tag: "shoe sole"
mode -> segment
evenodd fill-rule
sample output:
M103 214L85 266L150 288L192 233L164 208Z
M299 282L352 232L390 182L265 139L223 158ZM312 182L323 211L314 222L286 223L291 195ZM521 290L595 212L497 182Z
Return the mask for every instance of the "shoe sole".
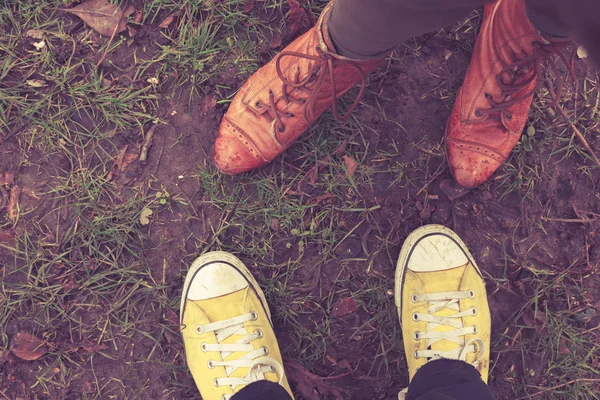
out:
M483 279L480 269L475 262L473 257L465 244L456 233L444 226L438 225L426 225L415 230L408 236L403 245L400 253L396 269L395 278L395 301L401 325L402 323L401 312L402 300L402 291L404 280L406 265L409 258L416 244L421 240L431 235L440 234L448 237L457 244L460 249L464 252L470 262L474 267L480 277Z
M257 294L262 304L272 327L273 325L270 310L263 292L255 279L249 270L241 260L232 254L221 251L213 251L205 254L197 258L192 264L189 269L184 283L180 305L180 323L182 323L185 300L191 284L196 273L204 267L217 262L226 264L232 267L242 274L249 284Z

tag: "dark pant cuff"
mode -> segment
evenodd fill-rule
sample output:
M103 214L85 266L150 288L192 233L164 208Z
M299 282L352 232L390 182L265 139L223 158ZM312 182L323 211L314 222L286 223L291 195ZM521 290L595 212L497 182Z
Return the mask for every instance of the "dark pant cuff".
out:
M260 380L247 386L234 395L230 400L292 400L291 396L288 393L282 386L276 383L265 380Z
M441 359L430 361L418 370L410 384L406 400L493 400L493 396L488 387L481 378L480 373L472 366L462 361L454 360Z

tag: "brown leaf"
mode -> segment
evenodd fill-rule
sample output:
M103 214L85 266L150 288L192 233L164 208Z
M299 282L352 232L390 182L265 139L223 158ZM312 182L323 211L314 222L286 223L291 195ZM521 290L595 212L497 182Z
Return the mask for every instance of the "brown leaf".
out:
M565 337L561 337L560 342L559 348L559 352L562 354L568 354L572 351L570 351L569 340Z
M287 375L290 380L296 383L296 388L305 399L310 400L319 400L323 398L330 400L343 400L342 394L335 383L330 383L319 376L311 373L304 368L299 362L291 360L286 360L285 362Z
M142 21L143 15L141 10L137 10L139 11L136 11L132 18L134 23L140 24Z
M210 111L214 110L215 109L217 100L216 96L210 95L204 97L201 101L200 106L200 115L203 116L207 115Z
M347 172L350 177L353 177L357 169L358 165L358 163L351 157L347 155L343 156L345 167L346 165Z
M8 172L8 171L4 173L4 177L3 182L5 185L10 185L14 184L14 173Z
M178 326L180 323L180 317L170 308L166 308L165 311L165 315L166 319L170 325Z
M25 187L22 189L22 193L27 196L35 200L41 200L41 199L32 189Z
M359 309L359 304L351 297L347 297L339 300L335 304L332 312L332 316L337 318L345 316L355 312Z
M281 33L277 32L272 37L269 42L270 47L273 49L280 47L282 44L282 37Z
M38 359L47 353L48 349L46 342L39 339L28 333L22 332L17 332L13 337L10 347L10 351L16 356L24 360L30 361Z
M247 0L247 1L243 8L243 12L246 14L249 14L254 8L255 4L255 0Z
M278 219L274 217L271 220L270 227L273 231L278 232L280 229L280 224L279 219Z
M165 29L169 27L169 25L173 22L175 15L175 13L173 13L169 15L160 23L159 28Z
M109 349L109 348L106 344L102 343L98 344L94 343L84 343L82 347L84 351L88 352L89 353L95 353L100 352L100 351Z
M11 245L14 243L14 233L11 231L0 228L0 243Z
M134 12L133 6L127 7L124 11L118 6L109 2L109 0L90 0L71 9L62 10L76 15L94 30L102 35L110 37L115 33L121 33L126 29L127 17Z
M298 0L288 0L289 8L290 8L289 17L290 24L289 25L289 29L292 35L294 35L299 32L300 29L304 27L309 27L313 24L310 23L310 18L308 14L308 11L301 7Z
M19 198L21 191L20 186L16 185L12 187L10 193L9 200L7 208L8 208L8 217L13 223L17 220L19 213Z
M314 203L312 204L316 205L326 200L337 197L333 194L329 193L324 195L319 196L316 198Z

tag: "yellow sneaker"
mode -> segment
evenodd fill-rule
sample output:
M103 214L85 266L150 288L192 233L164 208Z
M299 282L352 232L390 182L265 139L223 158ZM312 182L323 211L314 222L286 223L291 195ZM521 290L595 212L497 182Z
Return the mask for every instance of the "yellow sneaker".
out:
M438 225L429 225L417 229L406 240L402 248L396 270L395 285L395 300L401 323L410 381L414 376L417 370L429 361L442 358L462 360L474 366L480 373L483 380L487 383L489 367L489 354L491 330L491 320L484 281L480 271L465 245L457 235L449 229Z
M273 328L270 312L263 293L249 271L239 259L229 253L221 252L210 252L195 260L187 274L181 299L180 318L187 362L203 400L228 400L236 393L249 384L259 380L267 380L279 383L292 395L282 364L282 359Z

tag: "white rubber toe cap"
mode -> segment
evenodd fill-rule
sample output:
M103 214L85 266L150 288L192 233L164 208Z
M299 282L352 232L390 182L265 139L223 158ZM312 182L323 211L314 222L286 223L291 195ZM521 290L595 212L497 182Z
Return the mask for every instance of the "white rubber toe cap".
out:
M188 300L204 300L222 296L236 292L249 286L248 282L242 274L230 264L217 261L200 265L193 275L187 293Z
M410 270L414 272L428 272L449 270L455 268L463 266L469 262L468 257L452 235L449 235L444 232L432 232L421 237L415 244L409 257L407 267Z

